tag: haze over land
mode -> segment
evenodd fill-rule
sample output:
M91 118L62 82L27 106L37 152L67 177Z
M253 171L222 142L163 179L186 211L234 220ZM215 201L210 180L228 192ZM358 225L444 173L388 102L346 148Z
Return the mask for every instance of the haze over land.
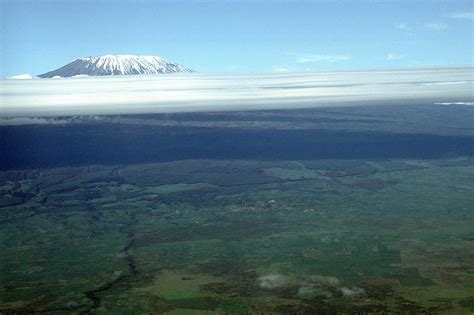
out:
M154 76L135 76L91 77L64 79L12 80L2 81L0 88L2 99L0 110L0 117L23 117L77 115L151 113L269 109L340 106L367 104L452 104L470 104L474 101L473 90L473 69L469 66L455 68L439 68L303 73L291 73L252 75L201 75L197 74Z

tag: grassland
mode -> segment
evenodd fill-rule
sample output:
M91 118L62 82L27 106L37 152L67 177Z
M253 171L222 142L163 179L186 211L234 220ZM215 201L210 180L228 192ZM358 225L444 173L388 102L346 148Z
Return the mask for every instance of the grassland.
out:
M50 314L93 313L245 314L252 313L301 314L332 313L397 313L468 314L474 312L474 186L474 159L461 158L426 160L310 160L288 161L224 160L185 160L176 162L106 166L88 166L4 171L0 173L0 253L0 313L45 313Z

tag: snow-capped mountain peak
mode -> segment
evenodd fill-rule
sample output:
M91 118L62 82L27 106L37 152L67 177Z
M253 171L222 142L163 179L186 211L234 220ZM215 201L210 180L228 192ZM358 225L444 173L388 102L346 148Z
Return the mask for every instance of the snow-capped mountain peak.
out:
M62 67L52 71L37 76L42 78L63 77L70 77L78 75L100 76L113 75L140 75L149 74L195 72L191 70L180 65L157 56L114 55L106 55L102 56L97 56L81 57Z

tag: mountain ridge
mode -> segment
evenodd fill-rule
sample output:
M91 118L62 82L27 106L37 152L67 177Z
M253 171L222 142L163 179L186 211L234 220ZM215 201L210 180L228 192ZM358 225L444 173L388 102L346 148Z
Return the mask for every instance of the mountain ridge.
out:
M79 75L99 76L118 75L141 75L154 74L177 73L191 73L195 71L178 64L157 56L145 55L141 56L133 55L105 55L101 56L94 56L80 57L65 65L57 69L38 75L41 78L67 77L71 77Z

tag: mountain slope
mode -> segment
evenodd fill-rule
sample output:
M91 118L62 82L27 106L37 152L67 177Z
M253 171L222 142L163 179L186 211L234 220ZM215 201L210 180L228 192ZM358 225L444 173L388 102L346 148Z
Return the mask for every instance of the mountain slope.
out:
M115 55L104 55L106 56L86 57L80 58L62 67L52 71L39 75L40 78L65 77L70 77L78 75L100 76L115 75L138 75L149 74L172 73L188 73L194 71L160 57L154 56Z

